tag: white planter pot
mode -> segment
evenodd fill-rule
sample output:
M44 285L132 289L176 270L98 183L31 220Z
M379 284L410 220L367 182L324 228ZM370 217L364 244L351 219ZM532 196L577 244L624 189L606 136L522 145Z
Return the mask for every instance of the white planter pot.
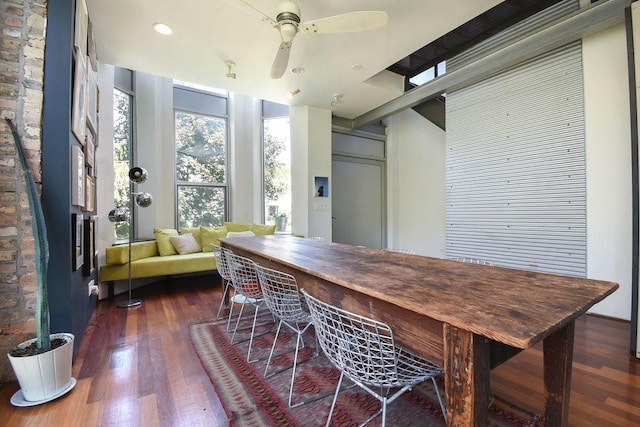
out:
M48 352L32 356L22 357L14 357L7 354L21 388L22 396L26 402L45 402L64 393L73 387L74 382L71 376L74 343L74 336L68 333L51 334L51 339L60 338L65 339L67 343ZM18 345L19 349L26 347L37 339L31 339Z

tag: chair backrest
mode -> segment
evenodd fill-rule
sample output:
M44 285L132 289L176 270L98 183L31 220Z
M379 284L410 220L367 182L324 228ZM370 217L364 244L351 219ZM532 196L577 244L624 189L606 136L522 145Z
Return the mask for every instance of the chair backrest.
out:
M236 291L248 297L262 297L262 293L255 267L255 263L250 259L230 252L230 253L225 254L230 272L232 285Z
M389 252L393 252L405 254L416 254L416 252L412 250L408 249L398 248L383 248L383 250Z
M388 325L382 322L347 311L329 304L309 295L303 288L301 291L309 307L320 346L325 354L338 369L352 379L373 386L393 387L399 385L396 360L396 350L392 331Z
M301 298L295 277L289 274L276 270L270 269L260 265L256 264L256 269L262 290L265 302L270 311L277 317L285 321L300 321L303 317L308 317L309 313L303 309Z
M231 250L212 244L212 249L216 263L216 267L219 274L222 278L228 281L232 281L231 274L229 268L226 253L232 253Z
M492 265L493 264L488 261L480 259L473 258L459 257L449 257L448 260L463 262L467 263L483 265L492 266Z

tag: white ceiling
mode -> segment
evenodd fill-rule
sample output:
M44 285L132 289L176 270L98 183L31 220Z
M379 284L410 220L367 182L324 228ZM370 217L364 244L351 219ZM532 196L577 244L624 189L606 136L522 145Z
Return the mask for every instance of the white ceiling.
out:
M358 10L381 10L388 12L389 24L382 28L360 33L310 35L298 32L293 42L288 69L302 66L305 71L299 78L300 93L290 101L285 95L298 87L298 76L287 71L281 79L273 80L270 76L271 66L280 42L279 32L239 0L86 0L95 38L98 58L101 62L135 70L201 84L276 102L293 105L308 105L332 110L334 115L352 119L403 94L403 77L385 70L389 66L500 2L500 0L297 0L303 22ZM246 0L250 5L275 19L275 12L281 0ZM172 26L173 34L169 36L158 35L151 27L156 21ZM235 62L236 79L227 78L227 59ZM330 106L333 93L342 93L342 102L334 107Z

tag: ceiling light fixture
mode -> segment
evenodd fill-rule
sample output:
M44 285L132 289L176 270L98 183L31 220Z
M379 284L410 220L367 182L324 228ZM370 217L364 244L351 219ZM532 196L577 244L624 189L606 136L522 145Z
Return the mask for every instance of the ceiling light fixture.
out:
M341 103L342 97L343 95L340 93L334 93L332 97L331 106L335 106Z
M160 22L155 22L152 26L155 31L161 34L166 35L170 35L174 32L173 31L168 25Z
M236 79L236 74L237 73L233 72L233 67L235 67L236 63L230 60L228 60L226 61L225 62L226 67L227 65L228 71L226 75L227 78Z
M300 87L300 75L304 73L304 71L305 71L303 67L295 67L290 70L291 72L292 73L297 75L297 82L298 84L296 89L287 93L287 97L290 101L293 97L301 92Z
M287 93L287 98L291 100L296 95L300 93L300 88L296 89Z

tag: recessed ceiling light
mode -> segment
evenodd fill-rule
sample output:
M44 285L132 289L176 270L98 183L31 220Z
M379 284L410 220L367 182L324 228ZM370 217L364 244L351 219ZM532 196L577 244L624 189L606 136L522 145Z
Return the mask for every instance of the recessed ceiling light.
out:
M158 22L157 22L153 24L153 26L154 30L159 33L165 35L171 35L174 31L166 24Z
M359 71L360 70L363 68L363 65L359 63L356 63L352 65L352 69L355 71Z

